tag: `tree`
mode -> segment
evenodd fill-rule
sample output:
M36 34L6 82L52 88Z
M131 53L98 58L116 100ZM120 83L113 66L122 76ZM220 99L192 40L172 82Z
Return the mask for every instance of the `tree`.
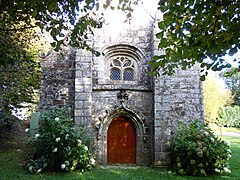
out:
M69 43L73 46L84 47L88 47L86 39L88 38L88 33L91 33L91 27L100 27L101 23L100 19L95 20L91 15L90 17L91 10L95 5L95 0L89 0L85 1L81 0L62 0L54 1L46 0L42 1L32 0L21 0L17 1L13 0L7 1L1 1L0 6L0 10L2 17L0 22L6 24L5 27L0 29L1 31L10 32L16 31L20 31L33 28L38 27L43 31L49 32L53 39L52 45L56 50L60 50L60 45L64 43L64 39L67 43L67 38L71 38L72 41ZM71 30L71 32L66 38L64 32Z
M39 88L40 82L40 76L39 65L36 59L36 51L29 52L31 48L26 42L25 44L23 39L32 38L32 33L27 30L20 32L17 31L13 32L8 32L0 31L0 92L0 110L5 112L20 107L23 102L33 102L32 98L34 94L34 90ZM23 38L20 44L19 39Z
M163 13L163 20L158 23L158 25L160 32L155 35L160 41L158 48L166 50L164 55L155 55L152 61L151 65L154 74L158 75L159 68L163 69L163 74L168 74L170 75L174 73L174 69L180 67L184 69L192 67L195 63L200 63L202 70L201 80L204 80L208 69L215 71L232 66L222 58L225 54L233 55L240 49L240 32L238 31L240 20L240 4L239 0L171 0L159 0L159 8Z
M223 83L220 78L215 75L212 73L209 74L209 75L203 83L204 105L204 116L205 122L209 123L213 123L214 121L218 116L219 109L232 103L233 96L232 98L231 92L224 89Z
M32 33L35 33L35 30L10 31L6 32L0 30L0 130L0 135L4 134L3 132L11 128L13 124L17 121L16 117L12 115L12 109L21 107L25 103L34 103L33 98L35 90L39 88L40 82L40 76L39 65L37 61L36 55L37 51L33 51L33 48L27 43L25 43L25 39L33 42L34 36L33 38ZM5 28L5 24L1 22L0 28ZM36 46L34 48L37 49Z
M231 91L234 96L234 100L232 105L235 105L240 106L240 72L236 72L236 68L232 68L229 70L227 70L221 73L220 72L220 77L222 77L224 81L227 86Z

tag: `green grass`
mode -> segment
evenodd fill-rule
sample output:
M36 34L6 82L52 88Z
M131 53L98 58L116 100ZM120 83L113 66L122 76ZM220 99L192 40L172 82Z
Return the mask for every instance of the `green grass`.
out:
M220 127L214 124L212 124L208 126L213 130L213 131L218 133L225 132L233 132L240 133L240 128L228 127Z
M0 150L0 179L5 180L16 180L14 179L23 180L56 180L72 180L76 179L91 180L109 180L152 180L159 179L163 180L167 179L182 180L198 180L202 179L206 180L231 179L235 180L239 179L240 175L240 171L239 167L240 161L240 137L220 137L224 140L231 142L232 156L230 161L230 165L232 173L222 176L198 177L194 177L178 176L172 173L168 169L164 168L136 167L123 168L119 167L110 168L98 167L89 172L83 173L52 173L34 174L30 174L24 167L26 160L30 156L29 151L21 140L21 137L17 136L4 143L1 143Z

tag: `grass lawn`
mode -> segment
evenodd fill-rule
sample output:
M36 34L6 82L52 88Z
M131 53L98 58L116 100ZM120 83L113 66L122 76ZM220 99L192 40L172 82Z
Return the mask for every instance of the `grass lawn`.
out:
M214 124L212 124L208 126L215 132L218 133L227 132L231 132L240 133L240 128L226 127L220 127Z
M240 137L220 137L224 140L231 142L231 148L233 153L230 161L230 165L232 173L222 176L198 177L194 177L178 176L168 171L171 171L163 168L137 167L131 167L126 169L118 167L110 168L102 167L98 167L89 172L83 173L69 173L65 174L59 173L58 174L54 173L32 174L28 173L28 171L24 169L25 160L30 157L29 150L22 141L22 137L18 136L12 138L5 142L1 142L0 151L0 180L15 180L13 179L25 180L33 179L40 180L60 180L64 179L68 180L77 179L89 180L93 179L102 180L140 180L171 179L178 180L207 179L211 180L214 179L216 180L221 179L231 179L235 180L240 179L240 170L239 166L240 162Z

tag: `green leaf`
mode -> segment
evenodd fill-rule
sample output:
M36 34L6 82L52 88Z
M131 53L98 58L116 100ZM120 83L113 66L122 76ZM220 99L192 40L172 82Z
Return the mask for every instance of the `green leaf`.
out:
M201 63L200 67L203 68L206 66L206 63Z
M163 38L163 32L163 31L156 34L156 38L161 39Z
M162 38L160 42L158 47L160 48L164 48L169 46L169 40L165 38Z
M161 29L165 29L166 27L165 22L164 21L160 21L158 24L158 27Z
M201 81L205 81L205 75L201 75L200 78Z
M160 56L154 55L152 59L155 61L160 60L158 59L162 59L166 57L166 55L158 55Z
M56 42L51 42L53 43L50 43L52 47L55 47L56 46Z
M155 55L154 55L152 59L155 61L157 61L159 58L159 56Z
M230 49L228 54L231 56L232 56L238 52L238 49L235 47Z

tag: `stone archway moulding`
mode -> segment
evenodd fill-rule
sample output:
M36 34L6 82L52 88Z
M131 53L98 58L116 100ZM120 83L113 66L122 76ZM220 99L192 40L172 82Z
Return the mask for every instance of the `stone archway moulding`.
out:
M122 116L126 118L131 121L134 126L136 130L136 164L141 164L141 161L140 156L144 150L144 143L146 136L146 129L143 122L145 120L143 116L141 114L140 116L123 106L122 107L114 109L110 111L106 110L106 112L104 116L103 117L99 117L100 123L96 126L98 133L97 131L98 142L100 149L100 156L101 162L105 164L107 163L107 134L108 128L114 118L117 117Z
M122 55L126 55L131 57L136 60L140 60L140 59L144 58L144 52L142 52L142 50L128 43L117 43L113 44L109 44L102 49L101 51L104 55L106 60L112 57L120 54Z

